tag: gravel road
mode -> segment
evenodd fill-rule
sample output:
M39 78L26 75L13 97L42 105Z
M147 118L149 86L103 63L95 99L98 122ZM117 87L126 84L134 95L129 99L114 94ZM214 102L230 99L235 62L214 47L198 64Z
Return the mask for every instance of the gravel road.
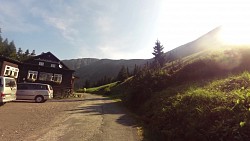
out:
M80 98L57 100L51 100L44 103L35 103L32 101L20 101L7 103L3 106L0 107L0 141L46 141L48 140L53 141L129 141L136 141L140 140L137 131L135 122L127 113L125 109L120 106L114 101L104 97L95 95L85 94L85 98Z

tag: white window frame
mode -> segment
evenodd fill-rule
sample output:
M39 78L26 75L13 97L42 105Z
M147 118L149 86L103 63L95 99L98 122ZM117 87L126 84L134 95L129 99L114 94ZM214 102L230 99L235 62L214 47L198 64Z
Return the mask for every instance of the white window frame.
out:
M18 77L19 69L18 68L7 65L5 67L4 76L8 76L16 78Z
M44 66L44 62L39 62L40 67L41 66Z
M11 70L10 66L6 65L5 68L4 75L6 76L10 76L11 72Z
M30 70L28 72L27 79L29 80L33 80L33 81L37 80L38 75L38 71L34 71Z
M63 82L62 81L62 74L54 74L54 82L59 83Z

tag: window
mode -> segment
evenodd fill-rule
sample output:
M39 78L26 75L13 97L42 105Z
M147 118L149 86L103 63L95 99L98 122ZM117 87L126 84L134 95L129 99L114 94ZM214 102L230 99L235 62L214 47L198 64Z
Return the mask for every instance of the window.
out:
M52 73L40 72L39 76L39 80L44 81L53 81L53 74Z
M5 86L8 87L16 87L16 81L12 78L13 79L6 78L5 81Z
M17 87L19 90L48 90L48 89L47 85L39 84L33 84L27 83L25 84L18 84Z
M4 74L5 76L9 76L11 73L11 71L10 66L6 66L5 69L5 73Z
M6 65L5 67L4 76L10 76L15 78L19 77L18 76L19 69L11 66Z
M57 66L55 64L51 64L51 67L55 68Z
M54 74L54 82L61 83L62 81L62 75L60 74Z
M44 62L39 62L40 67L41 66L44 66Z
M27 79L30 80L36 80L37 78L38 72L36 71L29 70L28 73Z

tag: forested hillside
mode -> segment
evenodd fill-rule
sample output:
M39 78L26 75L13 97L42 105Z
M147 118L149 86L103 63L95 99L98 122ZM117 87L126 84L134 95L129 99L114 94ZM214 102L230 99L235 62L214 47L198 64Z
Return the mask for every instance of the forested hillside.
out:
M75 85L76 89L80 88L87 87L86 85L96 85L99 81L104 80L105 79L110 81L108 82L115 81L119 71L121 70L123 66L127 68L130 73L133 73L135 67L143 66L145 64L151 60L138 59L124 60L99 59L83 58L81 59L63 60L64 63L68 66L72 68L75 68L75 75L80 78L78 78L75 83Z
M81 58L77 59L63 60L62 61L63 63L67 65L70 69L75 70L80 69L78 68L84 67L91 64L96 62L100 60L101 59L91 58Z

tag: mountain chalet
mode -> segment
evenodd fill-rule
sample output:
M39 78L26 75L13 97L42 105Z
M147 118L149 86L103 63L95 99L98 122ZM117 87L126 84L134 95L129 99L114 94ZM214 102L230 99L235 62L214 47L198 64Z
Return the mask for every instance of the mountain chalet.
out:
M16 78L18 83L22 82L41 83L49 84L53 87L55 96L65 96L71 94L73 91L74 85L74 81L75 77L73 76L74 70L69 69L66 65L50 52L48 52L29 58L29 59L22 62L17 61L6 57L0 56L0 66L1 76L7 76Z

